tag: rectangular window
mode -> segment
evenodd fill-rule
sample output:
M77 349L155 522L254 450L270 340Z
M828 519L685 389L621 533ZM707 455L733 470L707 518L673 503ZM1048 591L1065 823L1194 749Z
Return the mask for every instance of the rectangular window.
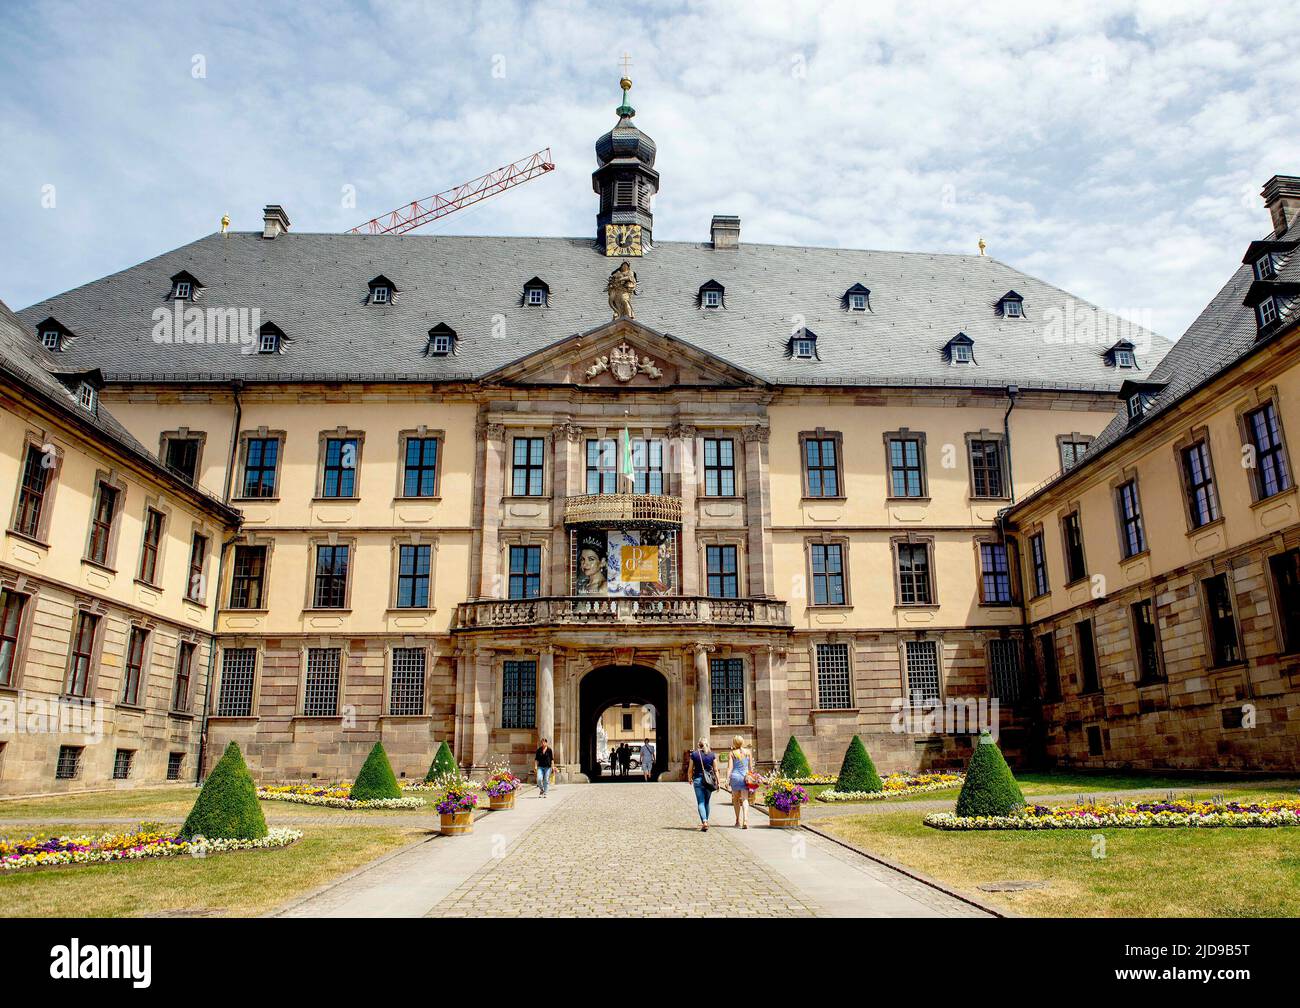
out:
M1006 543L980 543L982 605L1004 605L1011 604L1013 600L1012 585Z
M914 641L904 641L904 646L908 691L912 703L938 700L941 696L937 641Z
M1088 441L1073 441L1063 440L1059 442L1062 470L1067 471L1075 466L1082 458L1088 446Z
M151 585L156 584L159 554L165 518L161 512L151 508L146 510L139 569L139 580Z
M708 596L720 598L738 598L737 547L733 545L708 545L706 549L707 583Z
M617 442L613 439L595 439L586 441L586 493L591 495L616 493L618 489L617 482Z
M509 599L524 599L540 597L541 546L511 546L509 552Z
M1038 597L1047 594L1050 589L1045 553L1044 534L1040 532L1031 536L1029 540L1031 561L1033 573L1034 595Z
M396 604L398 608L427 608L429 604L431 549L431 545L400 545L398 552L398 575Z
M123 687L121 697L121 703L131 706L139 706L141 697L141 686L144 670L144 661L148 632L141 627L132 627L129 634L123 678Z
M271 498L275 496L279 449L279 438L251 438L247 440L242 496L246 498Z
M1263 299L1256 307L1258 326L1260 329L1264 329L1276 322L1278 316L1276 299L1270 297Z
M1134 630L1139 685L1162 681L1164 677L1160 667L1158 635L1153 602L1149 599L1143 599L1130 605Z
M80 771L83 746L60 746L56 766L56 779L63 780L77 779Z
M263 594L267 548L263 546L236 545L233 556L230 607L237 609L263 609Z
M633 729L633 715L629 713L623 713L621 716L621 720L622 730L625 732L631 732Z
M112 777L115 780L124 780L129 779L135 754L135 750L117 749L115 753Z
M1048 701L1059 701L1061 697L1060 679L1055 644L1055 635L1049 632L1039 636L1038 640L1040 657L1044 674L1044 699Z
M218 717L248 717L252 715L252 708L256 652L256 648L229 648L224 650L216 713Z
M1206 605L1209 622L1212 661L1215 667L1231 665L1243 660L1235 621L1231 591L1227 574L1219 574L1203 581Z
M327 438L326 445L321 497L326 498L354 498L356 494L356 469L358 457L358 440L354 438Z
M306 675L304 683L303 715L310 717L334 717L338 715L338 707L340 683L341 651L337 648L309 648L307 652Z
M207 537L197 534L193 534L189 565L189 578L186 590L185 597L191 601L202 603L206 595L206 588L204 570L208 545Z
M1003 477L1001 442L994 440L970 440L969 445L973 496L977 498L1000 498L1005 496L1005 489Z
M850 709L852 705L849 647L848 643L816 644L817 701L818 709Z
M1300 652L1300 549L1292 549L1284 553L1270 558L1270 568L1274 578L1283 644L1283 652L1290 654ZM0 682L3 682L3 661L0 661Z
M1122 552L1125 560L1146 551L1146 545L1136 481L1129 480L1119 486L1116 491L1117 504L1120 526Z
M28 445L24 463L14 527L16 531L33 538L38 538L41 528L41 517L44 505L50 470L45 464L45 454L37 445Z
M845 605L842 545L814 543L810 545L814 605Z
M11 686L15 682L17 669L16 664L19 638L27 597L8 590L0 590L0 686Z
M168 756L167 773L167 781L176 781L180 780L184 759L184 752L169 752Z
M1257 494L1260 499L1269 497L1289 488L1292 484L1290 473L1283 446L1280 427L1274 403L1269 402L1261 408L1247 414L1245 418L1249 437L1254 456L1254 466Z
M425 687L426 653L424 649L416 647L408 648L393 648L390 687L389 714L395 716L418 716L425 714Z
M83 611L78 614L72 645L66 690L67 695L74 697L86 697L89 689L91 666L97 629L100 617L95 614Z
M739 725L745 723L744 704L745 695L743 661L738 658L710 659L712 725Z
M898 591L900 605L928 605L933 603L933 597L928 544L899 542L896 548Z
M537 675L536 662L507 660L503 665L502 728L511 729L530 729L536 727L535 720Z
M1092 621L1086 618L1075 625L1076 635L1080 692L1085 694L1099 692L1100 688Z
M92 518L91 533L88 554L89 559L100 565L107 565L112 528L115 517L118 491L104 483L99 483Z
M915 438L891 438L888 443L888 448L890 475L890 496L897 498L921 498L924 493L924 485L922 461L922 445L920 440Z
M704 467L704 488L705 496L716 497L730 497L736 495L734 451L734 442L730 439L704 438L703 443Z
M1067 584L1086 578L1086 566L1084 556L1080 514L1076 511L1065 516L1062 522L1067 576Z
M987 648L991 682L992 695L1003 701L1015 703L1021 697L1021 648L1019 640L998 638L987 641Z
M662 495L664 491L663 452L663 440L637 438L631 440L631 449L634 487L633 492L640 495Z
M1276 265L1272 253L1268 253L1256 260L1253 266L1254 275L1257 280L1271 280L1275 278L1276 274Z
M1220 515L1219 504L1211 466L1208 444L1203 440L1181 451L1184 484L1192 528L1198 528L1218 519Z
M191 484L196 482L200 441L196 438L169 437L166 441L166 449L164 463L167 468Z
M345 545L333 545L319 544L316 548L316 565L312 606L316 608L343 608L347 600L347 586L350 558L350 547Z
M840 497L839 463L836 440L832 438L805 438L804 443L804 456L807 492L808 497Z
M178 643L177 659L172 698L172 709L178 712L188 712L190 704L190 686L192 678L194 657L196 646L193 642L183 641Z
M541 438L515 438L513 443L512 496L542 496L544 485L544 452L545 440Z
M407 437L405 444L405 452L403 486L403 496L410 498L435 496L437 489L437 462L439 443L437 437Z

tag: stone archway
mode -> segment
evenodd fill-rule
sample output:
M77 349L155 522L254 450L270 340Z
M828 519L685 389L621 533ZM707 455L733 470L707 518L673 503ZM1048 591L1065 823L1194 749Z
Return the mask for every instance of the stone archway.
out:
M668 694L668 681L659 671L643 666L604 665L593 669L584 676L579 684L580 768L589 780L596 781L601 776L597 761L597 723L603 712L611 706L627 703L639 705L648 704L656 708L655 739L656 758L652 778L657 780L668 766L670 744Z

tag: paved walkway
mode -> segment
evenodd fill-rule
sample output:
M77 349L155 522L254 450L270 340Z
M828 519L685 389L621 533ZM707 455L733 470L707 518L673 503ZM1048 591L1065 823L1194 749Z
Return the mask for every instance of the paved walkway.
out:
M734 916L985 916L978 909L807 832L767 829L765 816L755 813L751 830L734 830L729 803L715 803L710 832L699 832L690 788L683 784L607 784L562 786L544 801L531 789L522 793L514 810L483 816L470 837L430 839L387 857L334 885L280 911L287 916L729 917Z

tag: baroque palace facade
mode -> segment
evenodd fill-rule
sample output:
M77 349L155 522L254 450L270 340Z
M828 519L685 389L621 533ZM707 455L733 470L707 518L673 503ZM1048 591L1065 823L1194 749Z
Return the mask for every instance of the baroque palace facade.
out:
M899 726L899 703L998 698L1003 743L1012 759L1067 754L1059 732L1044 732L1034 637L1049 614L1039 599L1028 617L1021 501L1114 429L1117 395L1151 379L1170 346L1159 337L990 258L743 244L738 218L714 217L708 242L654 242L655 144L635 124L625 91L616 126L596 142L597 239L298 234L279 205L266 207L262 232L215 234L22 311L24 337L52 373L94 372L102 404L191 497L236 514L211 535L203 606L177 597L178 614L216 639L201 701L207 754L236 739L262 779L336 779L354 774L374 741L382 739L399 775L422 775L441 739L470 767L504 756L524 770L539 737L551 738L567 778L595 776L597 724L611 706L653 707L659 772L671 780L684 750L702 734L718 745L741 733L770 764L793 734L820 768L833 769L853 733L861 734L883 770L956 765L970 752L970 732ZM0 790L106 786L99 770L55 782L55 739L25 738L22 781L0 765ZM121 635L105 639L94 696L117 705L126 665ZM80 583L86 515L68 513L66 586ZM0 574L31 577L44 561L23 560L9 521ZM7 428L0 456L16 476L23 437ZM41 632L51 654L72 646L63 625ZM127 517L116 535L124 555L143 534ZM123 513L143 515L147 492L127 487ZM20 648L34 633L29 621L14 631ZM156 768L130 778L140 784L163 779Z

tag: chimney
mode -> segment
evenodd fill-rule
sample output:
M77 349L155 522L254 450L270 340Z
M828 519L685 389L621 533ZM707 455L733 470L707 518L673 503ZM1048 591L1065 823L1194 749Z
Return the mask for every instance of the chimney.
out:
M712 218L711 227L711 237L713 249L739 249L740 221L739 216L716 215Z
M280 205L271 204L265 206L263 213L264 225L263 238L268 239L273 239L279 235L288 232L290 227L290 222L284 209Z
M1300 215L1300 177L1294 176L1274 175L1264 186L1261 195L1271 216L1275 235L1280 236Z

